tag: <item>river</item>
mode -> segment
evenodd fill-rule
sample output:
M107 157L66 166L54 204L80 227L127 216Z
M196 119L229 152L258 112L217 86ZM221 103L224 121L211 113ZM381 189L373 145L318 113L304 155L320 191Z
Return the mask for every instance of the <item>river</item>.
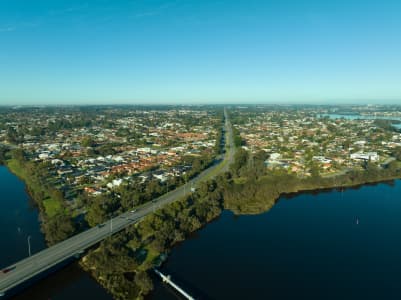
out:
M40 230L40 225L38 211L31 199L26 192L24 183L14 175L4 166L0 166L0 190L2 191L0 201L1 205L0 214L0 233L2 238L0 244L0 268L5 267L29 255L28 236L29 238L31 249L31 255L46 247L43 235ZM108 300L113 298L86 273L80 269L76 263L74 263L35 284L19 294L12 299L18 300L47 299L57 300L68 299L91 299Z
M387 120L392 120L401 121L401 117L382 116L372 115L354 115L348 114L350 115L340 114L321 114L317 116L320 117L328 117L331 119L336 119L355 120L374 120L378 119Z
M31 253L34 253L46 247L42 233L40 231L40 226L38 216L38 212L31 199L26 193L24 183L15 176L9 172L7 168L1 165L0 170L1 209L0 212L0 236L2 237L0 251L0 268L5 267L29 255L28 237L31 245Z
M321 117L327 117L331 119L335 119L354 120L373 120L380 119L385 120L396 121L397 123L392 123L392 126L398 130L401 130L401 123L398 123L399 122L401 122L401 118L399 117L382 116L362 115L352 115L332 114L321 114L316 116Z
M395 185L381 184L342 191L333 191L316 194L302 194L289 198L281 197L278 203L268 212L259 215L235 217L231 212L225 211L220 218L174 249L161 270L169 275L196 298L207 299L378 299L401 299L401 181L396 181ZM157 285L152 299L177 299L175 292L165 288L163 283Z
M401 293L401 180L394 183L364 186L360 188L283 197L278 202L270 211L258 215L237 217L227 210L216 220L173 249L170 256L161 269L165 273L172 275L172 279L198 299L372 299L400 299ZM28 255L27 236L31 236L32 254L46 246L39 230L38 214L25 192L23 183L5 168L0 166L0 186L2 193L1 225L3 238L1 245L1 267ZM20 294L14 299L112 299L88 274L79 269L75 263L39 282ZM149 299L181 299L169 288L155 279L155 290Z

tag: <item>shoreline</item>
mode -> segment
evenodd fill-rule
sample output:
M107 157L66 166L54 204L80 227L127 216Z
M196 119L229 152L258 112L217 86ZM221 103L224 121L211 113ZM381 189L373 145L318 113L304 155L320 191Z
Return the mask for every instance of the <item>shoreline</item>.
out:
M24 185L24 190L31 200L32 199L34 204L38 211L40 230L44 237L46 246L49 247L48 243L46 239L46 234L43 228L43 215L45 214L44 207L43 208L41 204L33 195L30 187L25 177L17 172L6 162L5 164L1 165L0 166L2 166L6 167L9 172L17 177Z
M367 181L362 183L358 183L347 185L334 185L330 187L320 187L313 189L302 189L298 191L286 193L284 192L280 194L279 198L275 199L278 200L282 197L285 197L289 199L297 196L303 194L317 194L327 192L331 192L337 189L343 188L348 189L357 189L361 188L365 186L374 185L385 183L389 183L397 180L401 180L401 177L393 177L395 178L381 179L380 179L376 181Z
M287 199L290 199L303 194L309 194L316 195L320 193L331 192L335 191L342 188L345 189L357 189L361 188L365 186L376 185L384 183L390 183L397 180L401 180L401 176L396 178L388 179L383 179L381 180L362 183L350 185L342 185L336 186L311 189L300 190L295 192L283 193L278 197L277 201L280 200L279 198L284 197Z
M383 176L380 178L373 180L361 180L360 182L344 183L340 183L326 186L304 187L298 188L294 191L284 192L286 191L281 192L277 197L270 199L266 198L262 201L270 206L267 209L252 213L236 213L236 211L231 208L226 208L223 204L223 209L213 219L209 220L191 232L181 241L177 242L167 249L167 253L169 253L176 247L195 236L197 231L203 229L210 223L214 222L220 217L223 210L230 210L236 215L254 215L267 212L283 197L288 198L289 199L298 195L310 193L317 194L324 192L330 192L336 189L344 188L348 189L357 187L362 187L371 184L378 184L387 182L391 182L401 179L399 175L397 176ZM107 287L107 283L103 277L95 275L96 265L87 262L87 257L100 248L100 245L95 248L87 252L87 254L78 260L78 264L83 271L87 273L101 286L110 294L112 295L111 291ZM38 209L40 221L41 232L46 236L45 232L43 230L42 214L45 213L44 209L31 193L29 184L22 174L21 174L14 169L6 162L4 165L9 171L20 179L24 184L28 195L34 201L35 205ZM168 255L166 261L170 257ZM151 297L151 292L149 294Z
M328 192L338 189L345 188L356 188L371 184L378 184L386 182L390 182L396 180L401 180L401 170L397 170L397 174L381 174L376 178L372 179L366 178L360 178L350 179L349 174L341 175L334 179L319 178L317 184L311 182L299 180L295 180L296 186L291 187L287 186L283 189L278 191L277 190L268 196L263 194L260 199L256 199L258 195L242 195L245 197L238 200L224 202L224 208L232 211L236 215L255 215L269 211L282 197L291 198L304 193L309 193L316 194L327 191ZM246 182L239 184L234 184L234 188L243 187L253 184L253 187L258 190L265 188L271 190L275 188L270 182L263 182L263 179L255 182ZM366 174L364 173L356 173L359 174Z

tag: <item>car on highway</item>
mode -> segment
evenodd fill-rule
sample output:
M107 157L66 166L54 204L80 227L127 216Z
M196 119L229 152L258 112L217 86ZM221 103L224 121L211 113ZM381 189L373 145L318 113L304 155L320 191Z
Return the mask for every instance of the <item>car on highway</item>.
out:
M129 212L133 213L137 212L137 209L134 209Z
M8 267L2 270L2 273L6 274L7 273L15 269L16 268L15 264L14 266Z

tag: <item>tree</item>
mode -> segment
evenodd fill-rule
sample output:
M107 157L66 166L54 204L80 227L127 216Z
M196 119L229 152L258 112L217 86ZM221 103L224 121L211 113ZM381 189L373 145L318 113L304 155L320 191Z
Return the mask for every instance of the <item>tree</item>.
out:
M249 155L247 151L241 148L241 149L238 150L235 155L235 159L233 163L231 164L230 168L231 172L237 176L240 176L241 174L241 169L242 169L246 166L248 161Z
M60 213L44 221L43 226L44 230L46 234L46 240L52 245L65 239L72 235L75 231L75 226L71 218L64 214L65 213Z
M6 138L9 142L14 144L18 143L20 138L17 131L13 127L9 127L7 130L6 134Z
M63 193L59 190L57 189L53 189L51 192L51 196L53 199L58 201L62 203L64 202L64 197Z
M3 164L5 162L6 158L6 153L8 152L8 148L4 147L5 146L0 146L0 164Z
M393 161L389 163L387 167L390 172L394 172L398 170L399 169L397 161Z
M113 144L107 144L100 146L96 148L96 152L101 155L104 156L108 155L112 155L116 154L116 152L113 147Z
M140 287L140 288L145 295L153 289L153 285L152 281L146 272L141 271L137 273L136 272L135 278L136 279L134 279L137 286Z
M318 178L320 175L320 169L318 164L314 161L313 160L310 164L310 171L312 178Z
M126 137L130 135L131 134L129 129L120 127L116 132L116 136L121 137Z
M11 151L11 154L12 158L13 158L20 162L24 162L25 160L25 154L23 150L21 149L15 149Z
M106 221L108 217L108 214L106 206L101 202L103 201L98 201L98 199L94 199L89 207L87 214L86 214L85 218L90 226L94 226L98 224L100 224Z
M394 157L399 161L401 161L401 147L396 147L398 148L394 149L393 154Z
M96 144L92 137L88 136L87 136L82 139L81 144L84 147L92 147L96 145Z
M233 134L234 142L235 147L239 147L245 144L245 143L241 137L239 132L238 129L234 128L233 130Z

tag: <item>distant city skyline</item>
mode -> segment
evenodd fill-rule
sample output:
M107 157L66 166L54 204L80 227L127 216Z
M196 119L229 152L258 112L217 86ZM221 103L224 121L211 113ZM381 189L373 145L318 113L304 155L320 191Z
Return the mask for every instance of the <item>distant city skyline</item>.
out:
M401 33L401 1L345 0L329 1L309 0L189 1L180 0L126 1L79 1L75 0L41 1L4 0L0 4L0 105L93 104L224 104L274 103L281 104L343 104L347 103L394 104L401 103Z

